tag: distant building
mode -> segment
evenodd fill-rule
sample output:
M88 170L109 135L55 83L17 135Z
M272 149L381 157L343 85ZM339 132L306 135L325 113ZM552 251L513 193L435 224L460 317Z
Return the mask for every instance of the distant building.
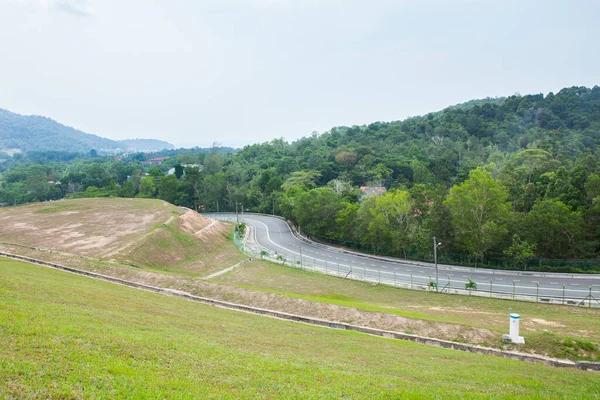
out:
M152 158L146 161L142 161L141 164L144 165L155 165L160 164L169 157L158 157L156 158Z

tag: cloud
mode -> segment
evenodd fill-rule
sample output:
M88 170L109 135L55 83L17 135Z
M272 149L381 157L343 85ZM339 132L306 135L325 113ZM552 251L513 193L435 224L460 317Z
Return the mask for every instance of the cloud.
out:
M94 15L94 11L90 6L90 0L52 0L51 3L52 8L58 11L64 12L70 14L81 17L89 17Z

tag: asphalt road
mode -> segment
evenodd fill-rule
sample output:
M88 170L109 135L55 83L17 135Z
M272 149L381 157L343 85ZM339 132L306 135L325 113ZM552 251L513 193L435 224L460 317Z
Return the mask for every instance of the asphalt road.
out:
M245 214L239 218L254 228L255 238L259 245L273 255L282 255L289 261L308 269L316 269L340 276L351 274L354 278L397 285L400 283L426 287L430 281L436 281L436 270L434 264L382 257L376 257L324 245L301 239L292 233L289 225L283 219L259 214ZM489 270L438 264L439 289L465 289L465 284L470 280L476 282L478 291L539 297L542 302L546 298L574 300L581 300L588 297L591 289L592 296L600 301L600 275L568 274ZM236 220L236 214L206 214L217 219Z

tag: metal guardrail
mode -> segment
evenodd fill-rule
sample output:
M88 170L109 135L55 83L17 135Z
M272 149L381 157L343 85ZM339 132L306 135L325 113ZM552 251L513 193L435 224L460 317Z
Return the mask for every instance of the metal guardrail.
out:
M310 271L336 277L401 288L425 291L434 291L438 289L440 293L447 293L490 298L515 300L542 303L600 308L600 284L597 288L591 286L585 290L566 288L564 284L561 288L544 287L539 284L535 287L517 285L515 281L510 284L500 284L491 280L487 282L475 282L478 287L472 289L457 287L458 279L453 282L450 276L445 279L440 279L440 287L436 288L432 283L436 280L433 276L429 276L381 270L336 263L330 263L304 255L302 259L294 257L290 258L285 255L260 246L256 240L254 227L248 224L247 233L243 239L234 236L234 241L236 245L244 254L289 267ZM575 297L566 293L580 292L581 296Z

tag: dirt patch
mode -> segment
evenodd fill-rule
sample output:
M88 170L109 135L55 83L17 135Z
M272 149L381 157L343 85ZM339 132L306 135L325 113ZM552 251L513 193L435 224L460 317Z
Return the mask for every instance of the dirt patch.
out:
M195 237L204 241L208 239L212 236L214 236L214 233L222 231L224 224L219 221L215 220L213 220L209 225L205 227L194 233Z
M191 211L189 211L180 216L180 229L186 233L190 234L194 234L210 225L213 220L205 217L198 213Z
M563 327L566 326L562 324L554 321L548 321L543 319L537 318L531 318L530 317L529 322L534 323L539 325L555 327Z
M132 241L148 232L155 224L165 221L172 216L170 209L180 210L176 207L156 200L136 199L76 199L34 204L23 207L8 207L0 210L0 241L22 244L93 257L101 257L117 253L128 246Z
M467 307L444 307L432 306L434 307L428 306L408 305L404 307L406 308L423 309L440 312L449 313L461 313L478 314L491 315L496 316L498 313L480 311L476 311Z

